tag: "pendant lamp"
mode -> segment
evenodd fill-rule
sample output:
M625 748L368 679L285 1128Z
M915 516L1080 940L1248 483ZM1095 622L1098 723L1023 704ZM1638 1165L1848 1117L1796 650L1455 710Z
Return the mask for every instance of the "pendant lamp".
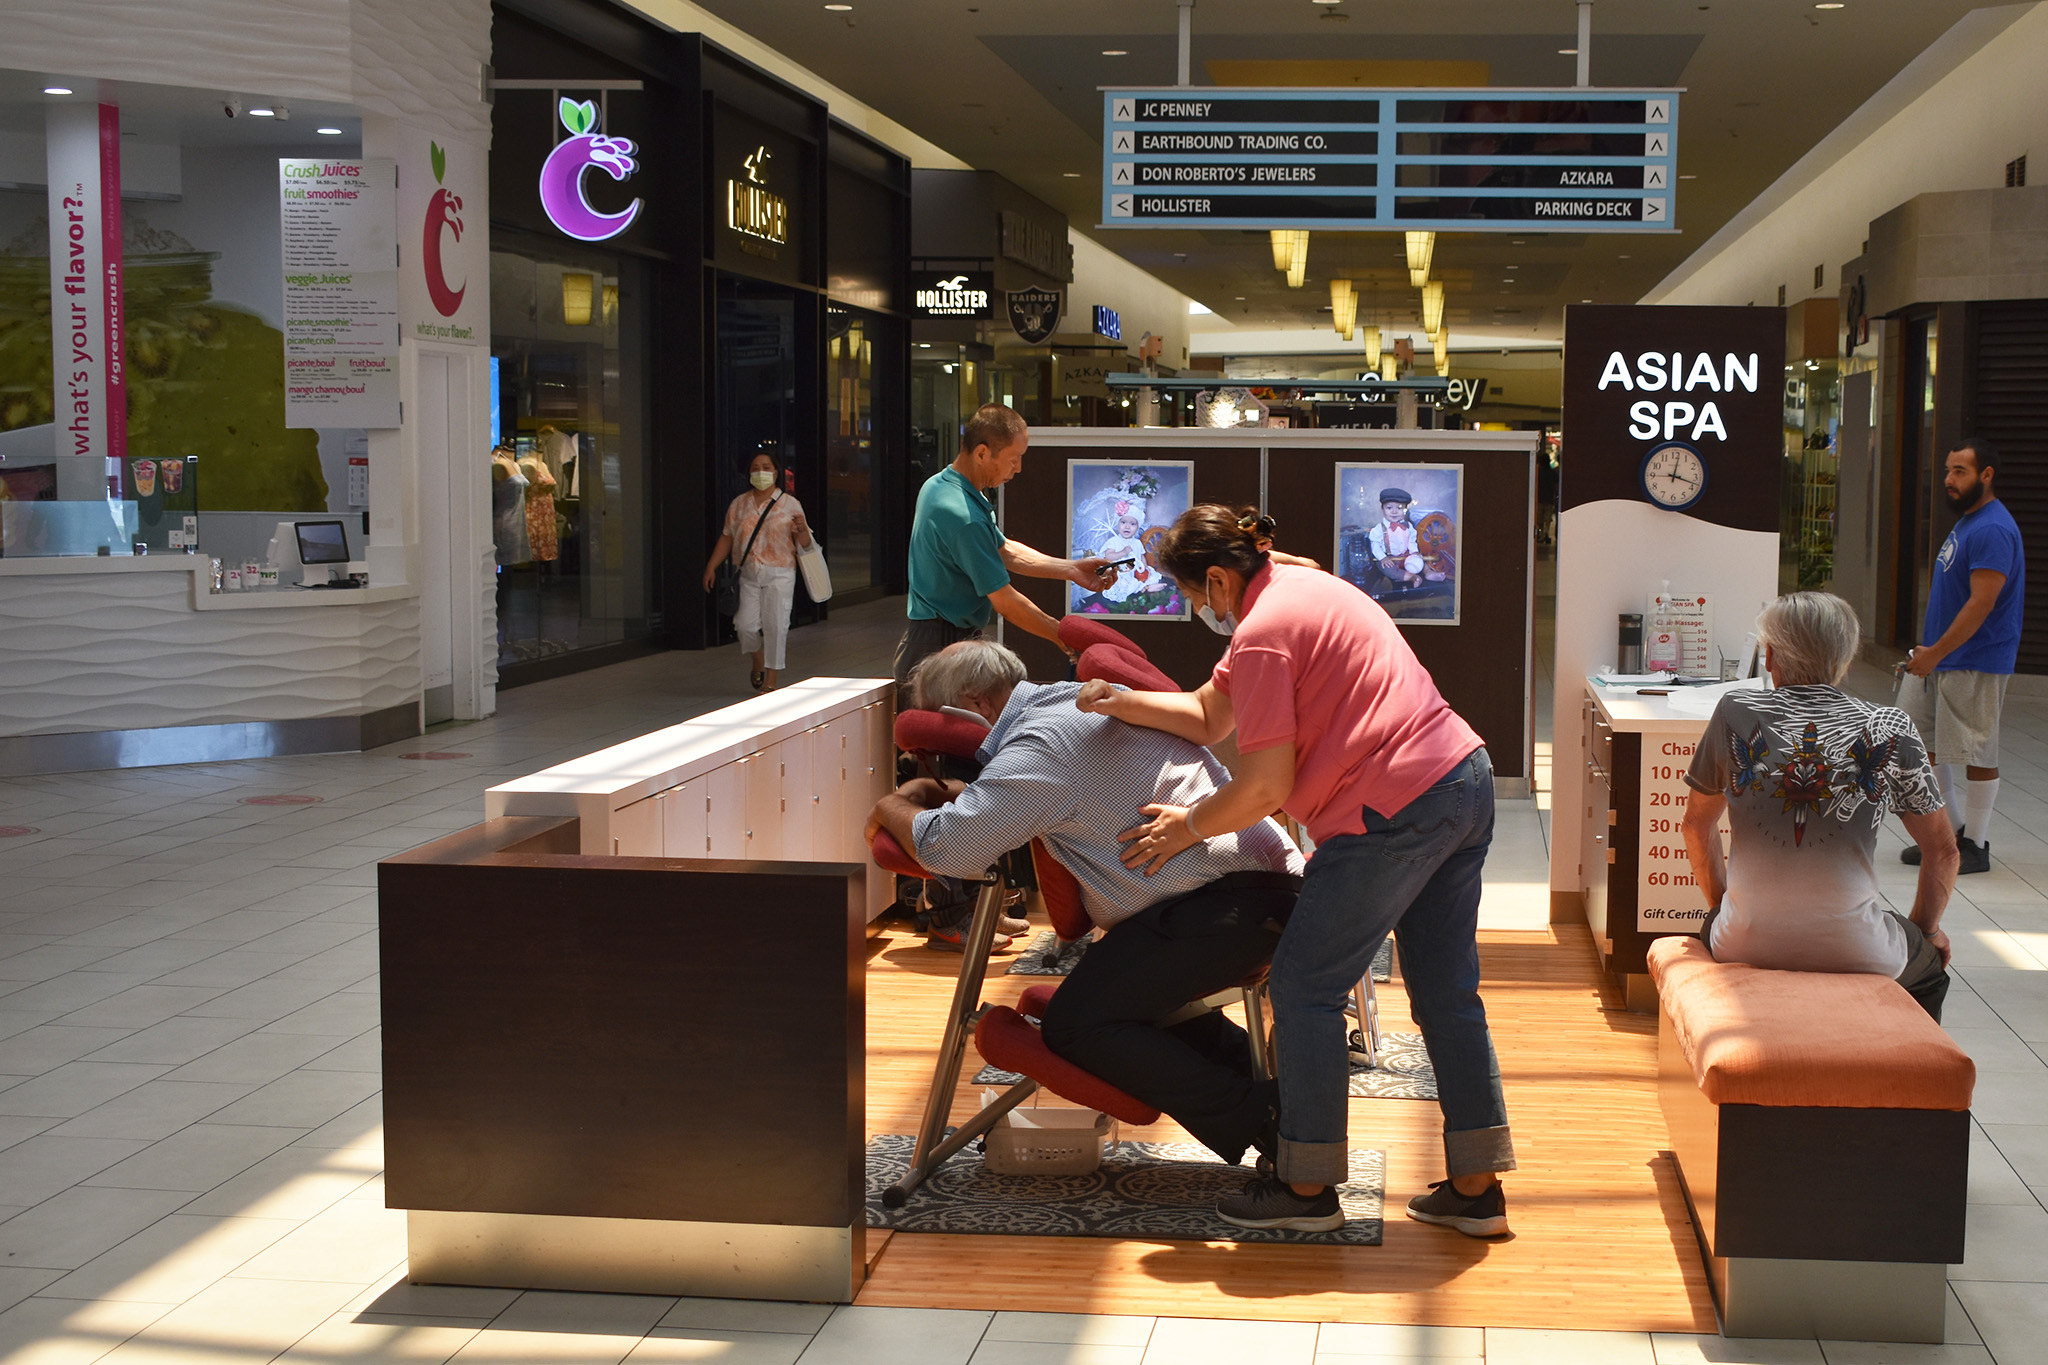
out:
M1426 333L1434 334L1442 327L1444 310L1444 287L1441 282L1432 280L1425 283L1422 287L1421 310L1423 329Z
M1382 344L1380 328L1376 325L1367 325L1363 330L1366 363L1368 368L1377 370L1381 362Z
M1292 254L1287 268L1286 281L1290 288L1301 288L1305 281L1305 271L1308 254L1309 232L1305 230L1293 230Z
M1382 380L1391 383L1397 381L1399 376L1399 357L1391 350L1383 350L1379 362L1379 369Z
M1405 234L1406 260L1412 287L1421 288L1428 280L1433 257L1435 234L1429 231L1410 231Z

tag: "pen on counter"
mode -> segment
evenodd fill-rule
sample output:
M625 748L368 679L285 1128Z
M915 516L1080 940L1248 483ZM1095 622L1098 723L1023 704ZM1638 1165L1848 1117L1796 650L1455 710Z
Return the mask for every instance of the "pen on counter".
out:
M1638 688L1635 695L1648 696L1669 696L1673 690L1669 688Z

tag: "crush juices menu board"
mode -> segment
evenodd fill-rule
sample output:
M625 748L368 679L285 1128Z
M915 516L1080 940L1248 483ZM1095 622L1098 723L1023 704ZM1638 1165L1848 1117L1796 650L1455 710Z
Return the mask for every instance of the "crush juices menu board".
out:
M283 258L283 325L287 427L398 427L398 274L395 211L396 168L393 160L280 159L279 164Z

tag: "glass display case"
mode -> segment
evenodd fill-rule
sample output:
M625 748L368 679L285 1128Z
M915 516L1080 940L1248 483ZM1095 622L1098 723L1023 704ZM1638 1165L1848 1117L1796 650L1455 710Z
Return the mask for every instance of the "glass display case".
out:
M1838 364L1831 360L1804 360L1786 366L1784 385L1784 467L1780 557L1780 591L1828 590L1833 578L1839 465L1840 379Z

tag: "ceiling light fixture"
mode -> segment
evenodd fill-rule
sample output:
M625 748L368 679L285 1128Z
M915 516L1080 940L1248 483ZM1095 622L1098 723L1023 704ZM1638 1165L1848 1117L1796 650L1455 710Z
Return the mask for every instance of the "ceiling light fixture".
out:
M1433 334L1442 327L1444 312L1444 287L1441 282L1432 280L1424 284L1422 289L1421 312L1424 332Z
M1845 4L1840 2L1840 0L1827 0L1827 2L1820 3L1816 3L1814 7L1820 10L1837 10L1845 8Z
M833 12L850 12L853 8L852 4L840 3L829 3L824 5L825 10Z
M1558 55L1569 55L1576 56L1579 50L1574 46L1573 48L1565 48L1557 49Z
M1432 261L1435 242L1435 233L1427 231L1410 231L1405 234L1405 248L1406 262L1412 287L1422 288L1428 279Z
M57 86L53 85L43 89L43 94L54 96L58 96L69 95L75 92L69 87Z
M1334 328L1343 340L1349 341L1355 329L1358 299L1353 282L1348 279L1332 279L1330 283Z
M1107 57L1120 57L1128 54L1128 51L1123 49L1104 49L1101 54Z
M248 108L247 112L250 117L261 118L270 118L276 116L276 112L273 108L262 106Z
M1062 174L1063 178L1080 178L1082 173L1076 172L1064 172Z
M1382 357L1382 340L1380 328L1376 325L1368 325L1362 329L1367 367L1376 370L1380 367Z
M1379 369L1382 380L1389 383L1396 382L1399 376L1399 358L1392 349L1382 350L1379 363Z
M1681 174L1678 178L1683 181L1695 180L1698 178L1696 174Z
M1301 288L1305 281L1305 272L1309 243L1309 231L1304 229L1291 230L1292 250L1286 275L1286 282L1290 288Z
M340 127L321 127L315 130L318 134L332 136L337 136L342 135L343 131Z

